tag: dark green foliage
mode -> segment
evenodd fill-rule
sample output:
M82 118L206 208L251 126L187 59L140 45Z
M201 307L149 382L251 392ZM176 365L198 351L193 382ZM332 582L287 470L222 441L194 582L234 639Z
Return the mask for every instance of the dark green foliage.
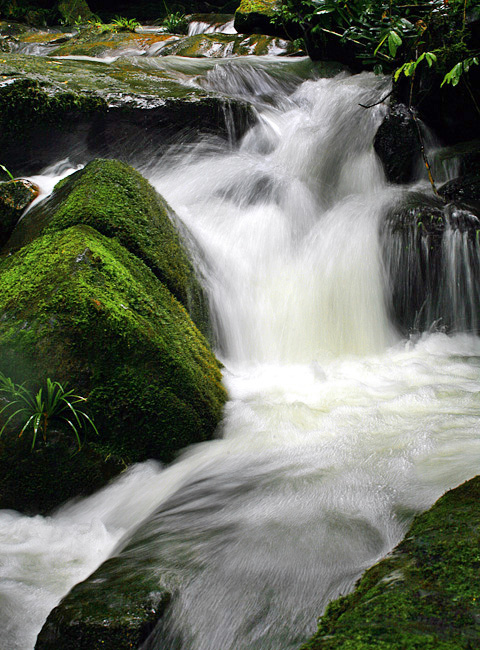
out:
M471 650L480 646L480 511L478 507L480 496L480 476L445 494L427 513L417 516L404 541L384 560L366 572L353 593L330 604L321 620L318 632L314 638L303 646L302 650Z
M275 19L297 29L297 34L303 36L309 49L315 54L321 54L334 39L353 50L357 59L364 66L375 67L377 71L391 72L407 61L416 62L421 55L425 66L438 62L445 75L457 61L474 56L478 45L473 42L466 17L467 12L474 9L477 0L453 0L447 3L442 0L417 0L407 3L396 0L285 0Z

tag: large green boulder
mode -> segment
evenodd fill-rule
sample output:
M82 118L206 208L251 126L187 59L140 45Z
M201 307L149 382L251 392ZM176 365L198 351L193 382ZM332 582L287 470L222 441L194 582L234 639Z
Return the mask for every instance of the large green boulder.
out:
M158 278L184 306L198 326L206 334L208 330L208 316L202 289L197 280L193 269L180 240L178 232L180 225L174 213L165 201L137 171L120 161L99 159L91 162L83 169L68 177L58 184L50 198L27 213L14 232L7 246L9 252L26 245L41 233L62 230L77 224L89 225L108 237L115 237L129 251L144 261Z
M93 15L86 1L87 0L61 0L58 3L58 10L63 20L67 24L73 24L76 22L85 21L93 19Z
M29 512L45 512L73 496L91 493L130 463L152 458L167 462L184 446L210 438L218 424L226 397L219 366L207 342L170 289L188 298L189 285L197 283L172 223L167 205L137 172L115 161L97 161L60 185L43 213L39 208L16 231L17 245L9 245L0 258L0 372L36 390L48 377L67 384L79 394L88 398L85 407L98 425L98 437L91 429L80 452L73 436L63 431L49 431L44 439L39 435L33 451L29 448L33 437L26 432L20 440L14 426L5 430L0 439L0 507L10 507Z
M105 237L89 226L80 225L44 235L0 262L0 370L17 380L39 381L48 377L68 382L88 397L88 403L104 442L128 462L154 458L170 461L177 450L192 442L207 439L212 433L220 417L225 397L218 365L206 341L194 325L181 305L140 259L129 252L115 239Z
M331 603L320 621L318 633L301 650L470 650L480 647L480 566L479 548L480 532L480 477L476 477L444 495L430 510L416 517L403 542L387 557L364 574L353 593Z

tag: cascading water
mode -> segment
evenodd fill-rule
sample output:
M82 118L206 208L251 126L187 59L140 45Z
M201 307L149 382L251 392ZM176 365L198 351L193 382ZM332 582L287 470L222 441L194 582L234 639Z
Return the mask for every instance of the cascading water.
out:
M429 506L444 490L479 472L480 446L478 437L480 340L471 334L433 333L402 341L390 323L379 221L399 192L386 186L371 144L385 107L360 108L383 95L383 82L368 74L305 81L268 72L268 66L242 62L215 67L198 82L215 88L228 82L229 91L248 97L259 110L259 120L237 148L215 139L172 152L158 166L142 170L168 200L191 233L196 262L208 292L229 398L220 439L191 448L167 470L147 463L93 497L67 507L51 518L27 518L7 512L0 517L2 565L0 645L11 650L32 648L43 619L71 585L87 576L117 546L115 552L146 568L174 576L179 588L162 622L144 646L144 650L274 650L295 648L314 630L316 619L328 600L349 589L362 571L391 549L401 539L414 513ZM462 263L452 260L452 273L462 273Z

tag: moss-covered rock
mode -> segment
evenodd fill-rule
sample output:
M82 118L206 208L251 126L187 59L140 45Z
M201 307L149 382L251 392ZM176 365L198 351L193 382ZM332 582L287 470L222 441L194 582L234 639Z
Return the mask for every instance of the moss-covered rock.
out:
M480 476L445 494L429 511L416 517L404 541L385 559L364 574L353 593L330 604L320 622L319 629L315 637L303 646L301 650L471 650L480 646L480 559L479 552L480 530Z
M192 57L199 57L222 58L228 56L237 56L254 55L259 56L271 54L276 55L284 55L297 54L298 50L290 41L267 35L255 34L248 37L229 34L215 33L217 34L200 34L176 40L162 49L162 55L172 55Z
M272 23L272 19L280 5L279 0L241 0L240 4L235 13L234 26L238 33L243 34L250 34L254 33L261 34L278 34L278 29Z
M37 385L48 377L71 384L79 394L88 395L88 407L96 422L101 437L92 441L107 455L113 454L128 463L152 457L165 461L171 460L176 452L190 443L206 439L211 436L220 418L225 397L218 364L206 341L194 325L181 305L143 262L124 248L116 239L111 239L84 225L78 225L63 230L42 235L16 253L0 261L0 370L15 380Z
M201 331L208 334L208 315L202 291L190 262L179 239L178 229L180 225L174 213L165 201L137 171L125 164L114 160L94 160L83 169L60 182L49 200L32 209L19 224L6 247L11 251L26 245L41 233L59 231L78 224L89 225L107 237L116 238L129 251L144 261L153 272L185 307Z
M21 179L0 183L0 248L4 245L14 228L22 213L39 194L39 188L33 183L27 180Z
M149 60L120 59L114 62L90 61L11 54L4 54L0 59L0 76L5 78L0 84L0 147L3 163L16 174L31 174L67 156L74 162L84 162L100 156L120 158L129 162L146 162L159 155L181 136L183 142L195 140L202 133L212 133L225 137L240 137L255 119L251 107L245 102L200 89L185 81L189 74L184 70L176 71L173 66L153 66ZM191 77L198 75L198 69L192 68Z
M50 614L39 635L35 646L35 650L118 650L129 650L139 647L146 639L163 613L170 599L170 589L159 576L152 572L147 573L138 565L128 566L126 575L125 568L125 557L120 560L114 557L107 561L85 581L75 586L56 608Z

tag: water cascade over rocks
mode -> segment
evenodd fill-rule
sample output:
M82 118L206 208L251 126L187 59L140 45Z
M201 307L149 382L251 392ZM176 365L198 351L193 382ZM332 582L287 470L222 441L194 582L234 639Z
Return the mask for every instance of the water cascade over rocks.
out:
M14 650L30 650L47 615L73 585L88 576L111 552L125 558L124 572L133 564L172 577L177 587L164 618L143 645L144 650L293 650L316 629L316 619L328 601L351 588L361 572L387 553L402 538L414 513L428 507L448 488L477 473L480 459L478 381L480 362L480 341L472 330L478 301L468 263L478 259L478 242L448 228L439 238L444 261L434 303L413 314L423 331L404 338L392 318L392 277L412 261L383 221L405 190L388 186L371 144L386 109L382 104L365 110L385 93L385 81L369 74L301 79L300 64L247 60L217 66L198 76L198 83L247 98L258 110L258 121L236 147L215 137L181 147L141 170L166 198L190 232L196 262L209 295L219 356L225 365L224 378L230 397L218 439L187 450L173 466L163 469L151 463L137 467L96 496L65 507L51 518L27 518L8 511L0 516L0 646ZM442 317L450 321L450 334L435 326Z

